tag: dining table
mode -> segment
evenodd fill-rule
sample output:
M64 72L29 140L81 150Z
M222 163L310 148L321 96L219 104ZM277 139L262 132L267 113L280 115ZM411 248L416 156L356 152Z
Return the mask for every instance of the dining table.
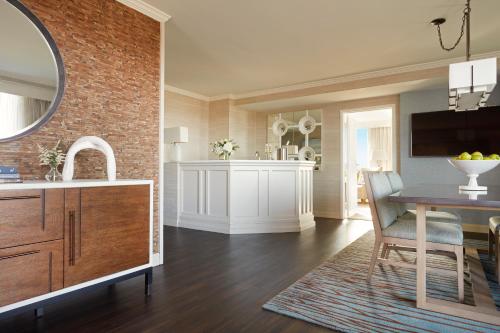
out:
M416 299L417 308L433 311L496 325L500 325L500 313L496 307L477 249L465 246L465 258L469 273L474 305L466 304L443 300L427 296L426 280L427 276L426 247L426 211L439 208L465 209L487 211L500 211L500 186L489 186L487 191L460 191L458 185L442 184L423 184L407 187L389 196L388 201L392 202L416 205ZM489 221L477 221L486 225Z

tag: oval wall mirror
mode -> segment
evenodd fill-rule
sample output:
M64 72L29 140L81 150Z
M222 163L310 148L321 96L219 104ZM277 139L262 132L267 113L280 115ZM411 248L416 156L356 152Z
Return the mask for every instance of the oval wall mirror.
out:
M12 140L25 136L37 130L47 122L58 108L64 91L65 75L61 56L51 35L38 18L18 0L1 0L0 5L0 127L0 142Z

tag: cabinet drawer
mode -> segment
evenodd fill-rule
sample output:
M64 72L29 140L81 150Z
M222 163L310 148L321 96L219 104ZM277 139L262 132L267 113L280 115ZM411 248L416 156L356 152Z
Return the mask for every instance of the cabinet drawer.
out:
M53 241L5 249L0 249L0 306L14 303L57 290L62 288L63 284L63 240Z
M0 249L16 246L59 239L63 238L64 204L64 189L47 189L49 190L9 191L0 191Z

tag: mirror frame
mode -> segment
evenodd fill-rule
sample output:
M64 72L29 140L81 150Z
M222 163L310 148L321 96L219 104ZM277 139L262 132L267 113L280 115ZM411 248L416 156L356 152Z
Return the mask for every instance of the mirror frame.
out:
M8 0L6 1L20 11L23 15L27 17L39 32L44 39L51 51L56 65L57 75L57 91L49 107L44 115L32 124L20 130L15 134L9 137L3 138L0 137L0 142L12 141L31 134L38 130L49 121L60 106L64 94L66 81L65 70L63 60L55 41L45 26L38 18L38 17L27 8L18 0Z

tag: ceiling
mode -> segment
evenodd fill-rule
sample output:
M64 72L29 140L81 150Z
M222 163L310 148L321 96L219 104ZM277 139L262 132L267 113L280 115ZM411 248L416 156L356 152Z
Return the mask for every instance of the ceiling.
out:
M145 0L150 4L172 16L166 28L166 84L210 97L229 93L237 94L389 68L435 61L464 56L464 42L453 52L442 51L439 46L435 29L429 22L436 17L444 17L448 20L442 28L445 44L451 44L458 36L465 0L371 0L306 0L216 0L206 1L184 0ZM500 19L500 0L472 0L472 54L486 53L500 50Z

